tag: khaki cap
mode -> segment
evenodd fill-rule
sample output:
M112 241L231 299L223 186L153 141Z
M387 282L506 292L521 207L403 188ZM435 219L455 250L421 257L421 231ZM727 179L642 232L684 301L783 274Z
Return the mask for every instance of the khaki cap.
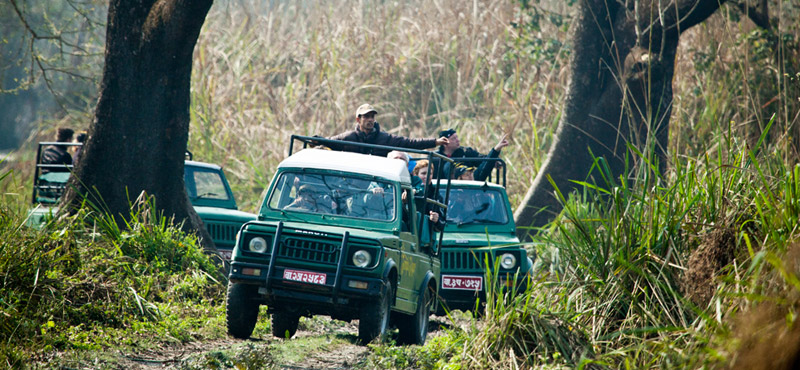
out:
M368 113L373 112L377 114L377 111L369 104L364 104L360 106L359 106L356 112L357 117Z

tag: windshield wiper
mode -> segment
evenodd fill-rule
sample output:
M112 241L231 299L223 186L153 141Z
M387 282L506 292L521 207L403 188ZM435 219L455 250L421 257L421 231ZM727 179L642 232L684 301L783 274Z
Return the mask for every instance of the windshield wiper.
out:
M191 198L193 200L201 199L205 198L214 197L220 196L217 193L209 192L205 193L204 193Z
M471 219L473 220L458 222L457 224L459 227L463 225L474 224L478 223L485 224L504 224L504 222L488 219Z

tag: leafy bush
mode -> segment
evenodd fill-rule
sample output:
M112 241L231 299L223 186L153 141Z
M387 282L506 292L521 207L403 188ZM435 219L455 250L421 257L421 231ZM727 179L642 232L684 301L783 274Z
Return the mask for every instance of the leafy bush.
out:
M40 349L90 348L117 330L149 322L155 325L141 327L152 331L161 326L175 338L189 338L186 333L197 331L203 324L196 315L203 303L222 302L223 286L215 278L218 269L203 252L195 237L185 235L162 218L152 218L153 223L134 222L116 233L108 233L97 227L108 216L93 214L85 210L73 216L55 220L39 231L22 227L22 216L3 208L0 226L0 275L4 276L0 288L0 313L4 318L0 327L0 336L7 339L0 345L2 353L14 364ZM203 316L216 315L220 312L205 312ZM139 220L142 214L135 214L132 219ZM93 332L99 336L86 335Z

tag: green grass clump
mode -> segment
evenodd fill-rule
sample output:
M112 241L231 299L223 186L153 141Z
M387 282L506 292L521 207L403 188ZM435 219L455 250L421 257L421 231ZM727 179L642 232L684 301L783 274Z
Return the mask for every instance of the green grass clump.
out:
M445 335L429 336L424 346L396 346L392 344L384 345L369 345L370 353L360 364L360 368L373 369L456 369L460 368L461 353L465 346L467 338L465 330L457 329L447 330Z
M203 252L195 237L184 234L161 218L149 218L155 222L141 223L142 213L132 215L133 222L117 233L109 233L98 225L104 216L97 217L85 211L53 221L40 231L21 226L23 216L3 207L0 229L0 275L4 276L0 290L0 313L4 318L0 327L0 336L6 338L0 345L2 363L19 364L52 351L69 350L89 350L104 347L146 342L148 334L157 334L167 340L190 341L197 337L211 337L223 335L220 319L224 287L216 278L218 269Z

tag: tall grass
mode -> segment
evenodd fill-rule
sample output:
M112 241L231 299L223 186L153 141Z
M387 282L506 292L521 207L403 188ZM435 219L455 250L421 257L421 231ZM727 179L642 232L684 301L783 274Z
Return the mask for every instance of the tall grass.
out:
M800 164L788 168L764 143L766 131L753 149L740 140L724 140L724 135L715 135L722 155L682 160L663 182L613 180L599 164L594 181L584 183L584 192L566 200L564 212L538 244L538 275L528 291L521 295L489 290L487 312L483 321L448 334L451 342L465 341L464 350L449 360L466 368L590 367L599 365L614 368L689 368L713 366L790 368L793 357L800 353L800 342L789 339L795 334L800 290L798 263L800 232L797 222L800 200ZM638 179L650 176L640 171Z
M727 8L703 26L689 32L682 50L698 48L678 62L687 68L678 68L671 146L670 171L663 178L648 167L640 168L629 178L613 178L598 159L592 177L576 195L558 194L565 205L563 213L537 241L537 254L549 275L521 298L488 298L499 303L483 324L466 330L467 345L458 362L468 368L554 366L563 367L606 365L615 368L678 368L708 366L784 366L788 369L799 350L796 341L788 340L796 331L798 281L796 260L798 183L797 141L792 137L798 123L798 84L788 84L800 70L795 59L784 56L797 54L798 25L782 23L772 35L738 28L736 20ZM559 346L525 347L525 343L575 343L571 351L561 351ZM773 46L781 53L771 54L758 46L760 42L781 39ZM782 4L778 10L794 15L798 8ZM768 325L770 331L764 331L747 321ZM715 48L709 57L706 46Z
M546 59L523 53L515 38L519 31L510 26L521 17L514 3L503 0L473 2L453 1L424 1L373 3L337 0L330 2L240 2L237 6L221 3L210 13L197 47L193 85L193 115L190 145L202 160L221 162L229 171L244 208L252 207L279 160L285 158L289 134L332 135L354 127L354 108L366 101L377 107L383 131L414 137L433 137L443 128L456 127L463 143L487 153L505 131L513 132L514 143L503 155L510 165L511 193L520 197L547 150L566 76L549 66L565 62L565 54ZM564 38L564 29L547 30Z

